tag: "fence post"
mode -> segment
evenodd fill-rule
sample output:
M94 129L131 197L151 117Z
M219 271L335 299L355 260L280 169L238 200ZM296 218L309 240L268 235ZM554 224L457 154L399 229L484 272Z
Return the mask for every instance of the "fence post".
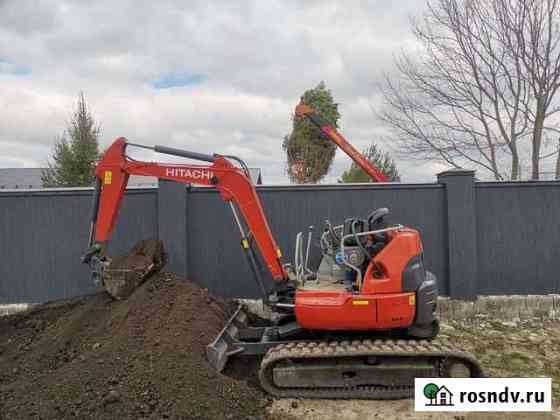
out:
M167 269L184 278L188 278L187 253L187 197L188 193L185 185L160 179L157 198L158 206L158 238L163 241L168 257Z
M449 294L452 299L476 300L477 294L477 251L475 194L474 185L474 171L468 170L456 169L443 172L438 174L438 182L444 185L446 189L448 256L447 260L448 268L448 274Z

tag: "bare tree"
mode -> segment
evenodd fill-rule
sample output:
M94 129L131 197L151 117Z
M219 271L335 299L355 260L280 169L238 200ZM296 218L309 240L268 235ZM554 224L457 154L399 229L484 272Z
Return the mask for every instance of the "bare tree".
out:
M557 129L554 124L544 124L558 110L552 105L557 87L556 59L560 59L560 53L555 51L559 37L552 28L553 19L558 19L557 0L545 0L546 8L536 6L537 0L435 0L428 3L428 9L423 18L412 22L413 34L421 47L420 51L404 53L396 58L397 75L386 76L380 87L385 104L377 114L392 132L392 138L397 140L400 152L410 157L442 161L454 167L470 166L482 169L498 180L519 178L524 148L523 143L532 142L535 159L532 166L533 177L538 178L541 145L544 131ZM538 43L545 41L551 45L547 50ZM536 45L529 48L528 38ZM542 27L551 27L546 34Z
M525 77L531 89L533 98L533 105L529 110L533 122L532 143L532 179L539 179L540 167L540 158L545 122L552 115L560 110L559 106L552 104L558 89L560 78L560 7L559 0L502 0L505 8L512 7L504 15L508 17L506 30L516 33L517 43L522 47L521 54ZM511 10L518 10L517 14L512 13Z

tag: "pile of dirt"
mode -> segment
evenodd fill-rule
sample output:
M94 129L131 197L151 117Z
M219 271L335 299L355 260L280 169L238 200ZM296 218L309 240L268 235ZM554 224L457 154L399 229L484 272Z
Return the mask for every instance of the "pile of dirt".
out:
M205 347L222 328L231 310L226 302L212 298L206 291L169 273L160 273L149 280L125 301L114 301L105 293L35 307L25 312L0 318L0 419L43 418L150 419L154 418L201 419L233 419L260 418L268 401L260 390L238 378L216 373L205 359Z

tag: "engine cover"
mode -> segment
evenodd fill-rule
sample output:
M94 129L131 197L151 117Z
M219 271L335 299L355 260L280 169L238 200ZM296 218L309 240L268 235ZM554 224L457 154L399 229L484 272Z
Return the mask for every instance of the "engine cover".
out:
M403 293L392 293L372 295L368 294L353 294L349 292L317 291L302 290L296 293L296 303L295 312L298 323L305 329L328 330L380 330L402 328L406 328L413 324L416 312L416 296L415 292Z

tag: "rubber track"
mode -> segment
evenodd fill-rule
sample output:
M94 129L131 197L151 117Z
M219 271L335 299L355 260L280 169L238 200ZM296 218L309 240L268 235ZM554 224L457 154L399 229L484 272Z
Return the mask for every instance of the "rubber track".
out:
M472 354L455 347L448 340L363 340L319 342L299 342L281 344L269 350L262 361L259 376L262 387L273 396L280 397L315 398L354 399L397 399L414 397L414 384L391 386L361 386L330 388L284 388L276 387L272 381L272 370L276 364L288 359L336 358L340 357L401 356L406 359L429 356L437 360L439 367L439 377L449 376L445 368L447 360L452 359L466 364L470 367L473 377L484 377L482 369Z

